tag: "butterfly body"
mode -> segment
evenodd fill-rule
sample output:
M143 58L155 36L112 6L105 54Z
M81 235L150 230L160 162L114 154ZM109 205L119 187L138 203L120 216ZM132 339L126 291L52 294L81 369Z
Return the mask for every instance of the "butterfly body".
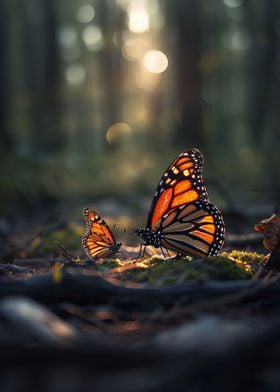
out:
M149 228L140 228L135 230L136 234L143 238L145 242L145 246L151 245L155 247L155 248L159 248L161 245L161 241L163 237L163 235L161 231L160 230L154 231Z
M223 244L225 229L222 215L216 206L209 202L207 192L202 179L203 156L198 149L191 149L179 155L171 164L161 178L153 199L148 217L146 228L136 230L136 234L140 236L144 241L144 246L151 245L157 248L165 248L184 255L188 254L192 255L203 256L214 255L218 253Z
M82 243L85 250L89 258L100 258L109 257L117 253L122 244L116 242L114 237L109 227L105 221L94 211L88 208L85 208L83 213L86 223L86 232L82 239Z

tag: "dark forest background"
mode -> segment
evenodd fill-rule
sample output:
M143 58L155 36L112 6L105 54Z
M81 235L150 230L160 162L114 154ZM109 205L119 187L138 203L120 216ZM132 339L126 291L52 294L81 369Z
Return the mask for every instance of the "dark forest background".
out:
M275 0L18 0L1 0L0 5L0 68L1 80L0 111L1 141L0 212L5 215L21 212L34 213L40 208L57 203L64 204L67 200L92 201L105 197L116 198L132 205L144 195L151 197L160 176L171 160L179 153L188 148L197 147L203 152L206 161L204 175L213 199L222 207L224 202L218 190L223 189L232 199L248 208L252 206L276 205L280 194L279 139L280 113L279 109L280 85L280 2Z

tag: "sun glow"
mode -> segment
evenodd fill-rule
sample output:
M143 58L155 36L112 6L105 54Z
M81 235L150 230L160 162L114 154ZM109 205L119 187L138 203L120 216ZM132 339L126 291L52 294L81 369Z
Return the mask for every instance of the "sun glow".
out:
M151 72L154 73L161 73L165 71L167 69L168 65L168 61L167 57L163 52L156 50L149 50L145 55L143 59L143 63L146 69Z
M127 11L128 15L128 26L130 31L134 33L142 33L149 30L150 24L148 12L147 10L146 1L140 0L133 0L130 4Z

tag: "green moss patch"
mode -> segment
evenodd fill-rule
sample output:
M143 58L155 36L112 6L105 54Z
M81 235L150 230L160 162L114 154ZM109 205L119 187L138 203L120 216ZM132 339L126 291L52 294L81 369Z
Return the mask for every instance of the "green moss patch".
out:
M116 267L120 267L116 273L118 278L124 281L128 281L155 287L159 287L167 285L180 284L192 281L223 280L229 280L250 279L258 269L264 260L264 256L256 253L250 252L233 251L229 253L224 252L221 255L198 259L188 257L184 258L177 258L164 260L158 257L153 257L139 261L134 261L127 262L120 260L115 260L115 263L111 260L100 265L97 269L110 269ZM130 268L126 268L129 264Z

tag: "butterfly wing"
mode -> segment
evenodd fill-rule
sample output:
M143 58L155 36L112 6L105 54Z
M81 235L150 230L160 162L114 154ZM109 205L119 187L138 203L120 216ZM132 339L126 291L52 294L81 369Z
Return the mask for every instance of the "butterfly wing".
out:
M208 201L208 196L202 178L203 157L199 150L195 149L191 149L181 154L172 162L163 175L159 183L152 201L147 223L147 227L153 230L164 215L168 213L172 210L184 205L200 200Z
M179 207L167 214L163 216L157 229L161 231L162 235L161 245L166 248L185 255L188 254L202 256L216 255L219 251L224 243L225 229L224 221L220 212L216 206L206 201L200 200Z
M88 208L86 208L83 213L86 223L86 232L82 239L82 243L85 250L89 258L101 258L109 256L116 252L117 245L113 235L106 222L94 211Z

